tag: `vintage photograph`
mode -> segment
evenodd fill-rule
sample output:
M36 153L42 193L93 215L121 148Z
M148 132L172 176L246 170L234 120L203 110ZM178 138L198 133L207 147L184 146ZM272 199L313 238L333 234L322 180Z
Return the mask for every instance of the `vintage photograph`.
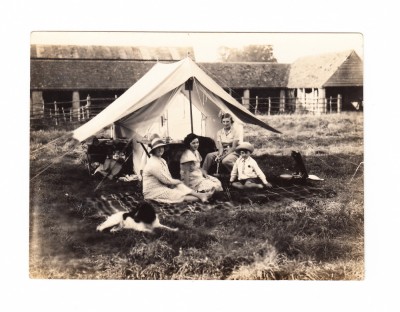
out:
M360 281L365 280L364 203L364 40L362 33L167 32L35 31L30 36L29 275L30 279L85 280L239 280Z

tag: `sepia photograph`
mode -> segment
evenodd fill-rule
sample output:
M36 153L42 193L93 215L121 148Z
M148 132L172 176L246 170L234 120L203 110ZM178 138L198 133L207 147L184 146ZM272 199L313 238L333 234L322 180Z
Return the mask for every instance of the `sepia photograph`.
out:
M275 32L34 31L30 33L29 178L29 278L35 280L160 280L221 281L365 281L364 164L364 35L357 32Z

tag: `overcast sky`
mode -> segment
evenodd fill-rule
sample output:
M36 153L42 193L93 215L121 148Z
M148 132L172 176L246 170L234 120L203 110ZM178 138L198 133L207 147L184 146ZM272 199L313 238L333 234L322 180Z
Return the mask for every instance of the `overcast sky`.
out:
M269 44L273 46L275 56L280 63L291 63L299 57L324 53L329 52L338 52L346 50L353 49L357 52L360 57L363 57L363 36L359 33L257 33L241 33L235 32L227 33L205 32L174 32L176 33L166 32L162 33L158 32L31 32L31 44L68 44L91 45L106 45L153 46L186 46L194 48L196 60L200 62L216 61L218 56L218 48L222 46L233 47L239 48L244 46L253 44L260 45L265 45Z

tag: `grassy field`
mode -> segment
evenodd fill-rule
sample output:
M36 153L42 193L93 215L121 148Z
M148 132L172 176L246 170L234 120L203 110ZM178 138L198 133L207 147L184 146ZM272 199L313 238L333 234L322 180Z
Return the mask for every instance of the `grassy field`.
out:
M320 176L325 181L311 181L311 186L334 190L334 196L310 196L300 200L282 197L278 200L246 201L246 195L232 205L232 210L211 209L205 212L160 218L163 223L181 228L178 232L157 231L153 234L124 231L116 234L95 232L96 226L103 220L90 214L84 200L88 197L115 192L133 191L134 185L130 183L107 183L94 192L100 181L89 176L86 169L84 148L69 138L66 131L48 130L31 132L30 185L30 278L59 279L183 279L210 280L230 279L245 280L362 280L364 276L364 233L363 144L363 115L359 113L344 113L339 115L308 116L302 115L262 116L261 118L284 133L280 136L255 126L245 125L245 138L256 146L254 156L269 179L279 182L279 175L293 170L292 150L300 150L310 174Z

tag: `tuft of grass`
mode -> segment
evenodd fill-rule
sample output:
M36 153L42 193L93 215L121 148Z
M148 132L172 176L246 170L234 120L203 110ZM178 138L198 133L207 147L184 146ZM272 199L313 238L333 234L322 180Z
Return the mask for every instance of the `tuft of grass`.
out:
M255 155L261 155L265 154L276 155L290 155L291 150L293 149L302 151L303 155L312 155L323 145L327 154L334 154L339 153L349 155L358 155L363 154L363 115L356 113L345 113L340 114L320 115L275 115L269 116L261 115L257 117L282 132L282 134L276 134L268 131L257 126L249 125L245 125L245 139L255 144Z

